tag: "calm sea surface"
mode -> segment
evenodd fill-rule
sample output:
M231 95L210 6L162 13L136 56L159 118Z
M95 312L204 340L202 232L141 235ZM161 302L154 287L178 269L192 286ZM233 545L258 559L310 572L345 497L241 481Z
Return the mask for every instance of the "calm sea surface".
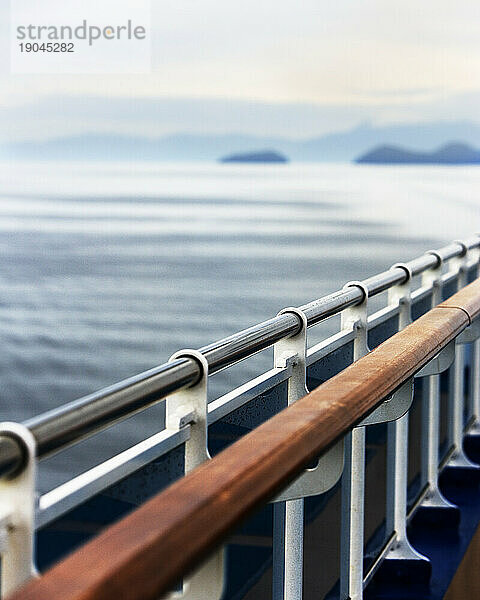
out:
M480 167L373 167L349 165L294 165L268 166L186 165L143 163L132 165L98 162L94 164L0 164L0 343L0 418L20 421L163 362L177 349L203 345L275 315L284 306L299 305L340 288L347 280L364 278L456 238L465 237L480 229ZM41 483L44 490L157 430L162 424L162 408L155 408L41 465ZM213 378L211 392L214 397L269 367L272 354L266 354ZM326 323L312 337L332 332L334 324Z

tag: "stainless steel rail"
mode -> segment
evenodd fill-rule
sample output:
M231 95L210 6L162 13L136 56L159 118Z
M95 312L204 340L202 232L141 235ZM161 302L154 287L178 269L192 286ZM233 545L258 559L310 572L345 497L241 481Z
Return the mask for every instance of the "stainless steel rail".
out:
M201 376L201 364L190 356L162 365L33 418L24 423L35 439L38 457L43 458L103 430L128 417L160 401L168 395L194 385ZM213 374L271 346L285 337L294 336L301 330L300 318L292 313L286 313L242 331L198 350L208 363L209 374ZM452 243L436 251L432 252L360 282L370 298L408 280L409 274L416 275L434 267L438 262L465 255L466 250L480 246L480 236L474 236L466 240ZM361 303L365 299L361 287L350 287L331 294L300 307L307 320L308 327ZM25 452L19 439L0 437L0 477L8 477L22 469L25 462Z

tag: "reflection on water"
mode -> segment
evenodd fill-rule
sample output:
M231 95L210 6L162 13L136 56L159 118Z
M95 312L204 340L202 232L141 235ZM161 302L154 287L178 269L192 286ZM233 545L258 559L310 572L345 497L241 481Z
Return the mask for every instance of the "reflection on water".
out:
M399 169L342 165L227 166L223 165L96 165L4 165L0 179L0 260L1 412L4 419L22 420L164 361L180 347L197 347L273 316L281 307L301 304L340 288L346 280L363 278L455 238L470 235L478 222L480 168L403 167ZM43 465L42 483L49 485L129 444L161 426L163 412L160 406ZM269 353L212 379L212 397L269 366L272 357ZM332 331L334 325L327 323L322 332Z

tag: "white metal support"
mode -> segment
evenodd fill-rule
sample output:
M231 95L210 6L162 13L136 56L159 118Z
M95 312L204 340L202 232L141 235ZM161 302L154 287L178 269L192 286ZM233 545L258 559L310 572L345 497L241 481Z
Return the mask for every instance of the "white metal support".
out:
M471 398L472 416L474 420L472 430L478 435L480 435L480 339L477 339L472 346L471 369ZM476 276L480 278L480 247L476 248L477 271Z
M284 490L276 496L273 502L300 499L310 496L322 494L331 489L340 479L344 466L344 442L343 438L318 460L315 466L307 469ZM293 313L302 320L302 325L305 329L305 333L301 332L293 337L280 340L274 347L274 367L282 370L290 367L292 371L289 382L288 400L289 404L303 397L308 391L306 384L306 334L307 320L302 311L296 308L286 308L278 314ZM305 335L305 345L300 337Z
M421 506L425 508L456 510L455 506L446 500L440 491L438 483L439 469L439 443L440 421L440 373L449 368L454 359L455 343L451 342L442 352L446 358L444 362L438 355L415 376L425 377L423 384L422 415L422 453L421 476L422 488L427 490ZM442 257L434 251L427 252L437 257L437 264L432 268L424 272L422 276L422 285L431 288L432 292L430 309L436 307L442 300Z
M382 402L371 414L361 421L360 425L364 426L394 421L405 415L412 405L413 399L413 380L409 379L389 397Z
M0 540L1 568L1 585L0 590L2 599L11 594L14 590L36 574L34 563L34 532L36 459L36 445L33 436L25 426L15 423L5 422L0 424L0 434L14 437L21 442L25 455L25 463L21 472L9 479L0 479Z
M439 375L451 367L455 359L455 339L447 344L444 348L415 374L413 378L421 378L435 375Z
M476 339L472 344L471 361L471 383L470 388L471 392L471 396L470 400L471 404L471 415L473 422L470 432L471 434L480 435L480 339Z
M455 360L450 373L450 384L448 404L448 417L449 427L448 436L449 446L452 451L451 457L448 463L448 468L453 469L457 468L462 469L477 470L479 467L470 461L465 454L463 448L465 395L464 393L465 377L465 348L461 336L456 344L455 349ZM452 270L457 271L457 292L466 286L468 274L469 252L467 247L462 242L456 242L463 246L464 252L462 256L456 257L451 259L450 263Z
M461 345L466 344L475 343L480 337L480 319L477 318L466 328L458 335L456 339L456 343Z
M210 458L208 451L208 437L207 412L208 362L202 354L195 350L188 349L177 352L170 358L170 362L183 358L189 358L195 360L199 365L201 374L199 380L192 386L168 396L166 403L166 429L177 430L190 425L190 436L185 445L185 474ZM219 600L222 596L224 584L224 552L223 547L213 555L190 576L183 581L182 591L170 593L165 599L172 600Z
M344 441L343 439L338 442L326 453L319 459L315 466L307 469L287 488L278 494L272 502L278 502L288 500L292 500L322 494L334 487L339 480L342 474L344 466Z
M303 594L303 543L304 521L304 499L299 499L276 502L274 506L273 555L273 600L302 600ZM295 335L282 339L274 345L274 364L276 368L285 368L289 363L293 370L287 384L287 399L289 406L306 394L306 349L307 319L304 313L296 308L286 308L278 314L292 313L297 316L301 325L300 331Z
M471 364L470 387L470 416L472 423L469 433L480 437L480 318L477 318L469 328L475 329L475 338L471 340Z
M345 444L345 465L342 480L342 515L340 581L340 600L361 600L363 593L364 518L365 456L365 427L355 427L346 437ZM367 321L368 289L360 282L349 282L345 287L359 287L363 293L363 301L359 304L343 311L341 317L341 330L354 330L353 355L354 362L369 353L367 342Z
M470 386L469 409L469 415L471 422L471 426L469 433L480 437L480 330L480 319L477 319L468 329L477 329L471 340ZM480 246L469 250L469 255L472 259L473 265L476 265L476 277L480 277ZM467 336L467 329L461 334ZM458 339L460 344L462 339Z
M394 421L402 418L410 409L413 399L413 380L410 379L380 405L354 429L346 439L345 450L345 466L342 482L342 521L341 554L340 599L358 600L362 598L365 581L363 575L364 537L365 452L365 426ZM367 307L368 290L359 282L351 282L345 287L354 286L360 287L364 294L364 300L361 304L343 311L342 316L342 330L354 330L354 360L357 360L369 352L367 341L368 335Z
M472 433L480 436L480 339L476 339L472 344L471 363L471 383L470 388L471 392L471 396L470 400L471 404L471 414L473 421ZM480 247L475 248L475 258L477 262L477 269L476 276L480 278Z
M479 434L480 432L480 339L477 338L472 344L471 363L471 415L474 421L473 422L474 425L473 430Z
M389 561L393 560L408 561L409 569L416 561L429 561L414 549L410 544L407 537L407 496L408 474L408 434L409 416L408 412L398 420L388 423L387 446L387 500L386 531L387 537L394 532L395 540L385 560ZM399 309L398 331L402 330L411 323L411 279L412 275L408 267L403 264L396 264L392 268L403 268L407 275L406 281L391 288L388 293L388 305L398 305Z

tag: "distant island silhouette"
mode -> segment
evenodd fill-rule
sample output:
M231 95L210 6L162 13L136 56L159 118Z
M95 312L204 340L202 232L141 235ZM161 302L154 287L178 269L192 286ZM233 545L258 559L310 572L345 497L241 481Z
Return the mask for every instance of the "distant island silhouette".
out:
M237 153L225 156L219 159L219 162L224 163L288 163L289 159L285 155L273 150L267 150L263 151L259 151L243 153Z
M391 145L385 145L379 146L371 150L355 159L356 163L362 164L366 163L371 164L442 164L455 165L480 164L480 151L464 143L458 142L453 142L445 145L432 152L418 152Z
M25 140L0 140L0 159L4 160L115 161L134 161L217 162L222 156L261 150L273 150L286 156L290 162L351 162L373 148L383 145L414 149L418 152L426 153L450 140L459 140L476 148L480 148L480 124L472 121L460 121L438 122L395 123L381 126L364 123L349 129L306 137L291 137L279 135L244 133L212 133L176 132L158 135L108 133L103 131L78 133L65 136Z

